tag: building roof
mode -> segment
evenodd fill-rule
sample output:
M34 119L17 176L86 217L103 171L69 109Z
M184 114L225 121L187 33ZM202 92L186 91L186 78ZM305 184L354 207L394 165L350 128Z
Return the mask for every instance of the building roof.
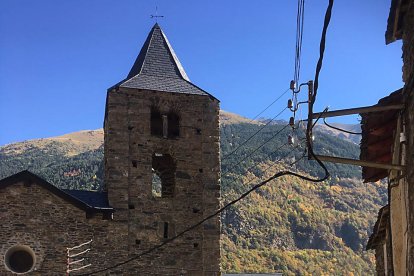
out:
M168 92L190 94L211 96L210 94L195 85L191 83L183 67L160 26L156 23L153 27L148 36L126 79L114 86L119 87L141 89Z
M394 140L394 133L396 129L398 116L400 110L388 110L388 111L365 113L360 114L361 118L361 125L362 135L360 147L360 160L369 161L379 163L392 164L392 148ZM362 177L365 182L375 182L388 176L388 171L389 170L369 167L362 167ZM380 99L377 105L382 106L397 104L402 103L402 89L400 89L381 99Z
M57 196L72 204L88 213L95 213L99 212L108 214L114 212L113 208L109 206L107 194L108 193L86 191L72 190L67 190L61 189L53 185L37 175L29 171L25 170L0 180L0 190L16 183L22 182L29 186L35 184L40 186L46 189Z
M378 217L376 222L374 226L373 232L369 238L369 239L366 246L366 250L375 249L377 245L382 243L385 238L386 230L389 219L389 205L386 205L380 209L378 213Z
M391 43L402 38L404 21L409 5L413 4L414 2L413 0L392 0L391 3L390 9L385 36L386 44Z
M87 191L81 190L73 190L63 189L61 190L68 194L89 206L94 208L97 209L112 209L109 205L108 201L108 197L106 192Z

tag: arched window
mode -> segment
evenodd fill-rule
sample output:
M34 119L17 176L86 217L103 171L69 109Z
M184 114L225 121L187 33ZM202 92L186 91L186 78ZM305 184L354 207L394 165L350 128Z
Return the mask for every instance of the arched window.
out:
M167 154L154 153L152 159L152 193L154 197L160 197L164 198L167 197L171 197L174 195L175 183L175 179L176 165L171 155Z
M153 107L151 110L151 135L158 136L166 138L175 138L179 136L180 132L180 128L179 123L180 119L176 112L170 112L166 115L161 113L158 109Z

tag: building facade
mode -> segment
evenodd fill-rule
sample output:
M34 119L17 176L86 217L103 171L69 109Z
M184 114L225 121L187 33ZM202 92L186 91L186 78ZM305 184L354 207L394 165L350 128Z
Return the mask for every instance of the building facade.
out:
M179 234L220 208L219 112L219 101L208 93L191 83L162 29L156 24L150 32L127 78L108 89L104 123L104 145L105 193L61 190L32 173L25 171L0 181L0 199L5 212L0 213L7 222L0 225L0 275L28 274L33 275L63 275L67 269L67 249L92 239L86 261L71 265L70 269L90 263L81 273L99 272L95 275L220 275L220 219L218 215L184 234Z
M401 170L382 171L378 173L383 177L388 174L388 184L389 204L381 209L372 234L367 245L367 249L374 249L376 256L377 275L414 275L414 152L414 0L392 0L386 35L386 44L401 39L403 43L402 55L403 59L403 72L402 77L405 84L401 90L395 92L382 100L402 104L402 109L392 114L381 115L391 121L389 125L384 124L378 129L383 131L377 133L376 139L383 140L386 135L391 137L389 145L386 147L388 160L384 161L402 166ZM372 131L368 127L363 133L363 139L373 136ZM375 146L360 149L368 154L375 152ZM371 120L378 120L379 116L372 116ZM369 180L366 174L364 180Z

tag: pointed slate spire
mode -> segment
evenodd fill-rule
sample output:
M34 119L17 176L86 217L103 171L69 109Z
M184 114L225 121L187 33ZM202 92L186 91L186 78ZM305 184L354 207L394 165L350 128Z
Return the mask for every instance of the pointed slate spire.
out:
M167 38L157 23L156 23L151 30L139 54L126 79L120 83L120 87L143 89L169 92L208 95L209 94L191 83L185 71L177 57Z
M167 38L157 23L156 23L150 32L132 68L128 75L128 79L140 73L150 75L162 75L166 77L178 77L189 81L189 79L176 55Z

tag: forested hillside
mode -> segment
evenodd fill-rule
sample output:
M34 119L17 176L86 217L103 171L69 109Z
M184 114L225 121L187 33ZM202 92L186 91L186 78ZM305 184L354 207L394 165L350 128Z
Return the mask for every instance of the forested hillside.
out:
M360 170L355 167L326 163L332 177L323 183L308 182L292 177L283 177L270 183L228 210L222 215L223 227L223 268L228 272L263 272L282 271L288 275L345 275L364 275L373 274L373 254L363 251L368 235L372 228L377 210L386 203L387 197L385 184L379 183L363 184L360 178ZM314 177L321 177L323 172L315 162L304 159L303 133L298 130L295 134L283 124L270 125L262 129L263 124L242 119L233 113L233 118L222 116L221 140L222 158L222 193L224 203L235 198L256 183L282 169L291 169L303 174ZM103 174L103 142L102 130L85 132L76 138L58 139L42 139L13 144L0 147L0 179L27 168L40 175L55 185L63 188L97 190L101 189ZM316 133L314 151L323 154L356 158L359 154L358 146L342 139L322 133ZM295 145L288 145L288 135L294 135ZM244 142L257 131L259 133L246 143Z

